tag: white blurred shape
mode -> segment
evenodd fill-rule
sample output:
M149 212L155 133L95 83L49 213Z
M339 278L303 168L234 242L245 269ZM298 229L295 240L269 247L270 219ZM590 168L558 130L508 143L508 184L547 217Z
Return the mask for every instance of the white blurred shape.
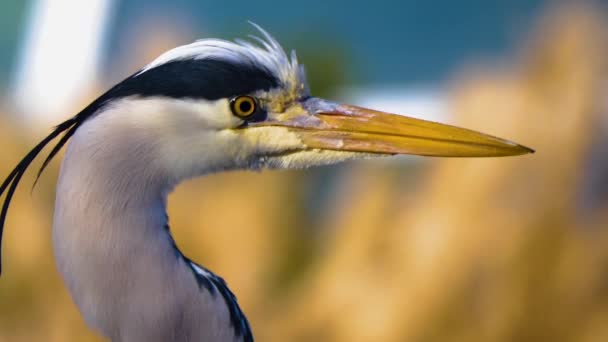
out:
M105 29L108 21L113 0L40 0L32 2L26 33L19 57L14 90L14 99L17 106L30 120L43 124L54 123L73 114L65 112L74 109L77 103L93 85L97 75Z
M373 109L392 113L405 115L422 119L434 121L448 122L450 118L449 113L449 106L445 94L441 91L434 88L422 87L376 86L367 88L356 88L346 89L341 92L341 98L352 104Z

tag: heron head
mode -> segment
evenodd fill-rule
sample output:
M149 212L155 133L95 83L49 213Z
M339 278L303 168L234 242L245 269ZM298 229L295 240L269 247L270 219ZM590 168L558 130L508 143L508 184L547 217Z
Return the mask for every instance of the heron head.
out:
M152 88L151 95L172 100L165 111L167 118L162 121L175 128L166 130L169 151L162 154L168 164L179 169L177 173L192 176L212 170L274 168L301 168L365 157L404 154L455 157L483 157L516 155L530 153L531 149L503 139L461 128L329 101L311 96L303 68L298 62L294 52L289 57L270 35L258 27L264 38L255 38L258 44L242 41L231 42L213 39L203 40L168 51L131 78L142 97L143 84Z

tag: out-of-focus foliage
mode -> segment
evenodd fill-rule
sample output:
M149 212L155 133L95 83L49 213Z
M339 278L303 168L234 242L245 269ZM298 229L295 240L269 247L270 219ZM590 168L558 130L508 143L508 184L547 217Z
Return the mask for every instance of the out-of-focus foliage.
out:
M311 221L302 215L307 188L305 172L234 173L215 175L181 185L170 199L171 224L179 246L189 255L225 277L241 301L259 341L608 341L608 203L600 201L581 207L582 197L603 189L599 186L582 193L594 161L607 161L608 147L595 145L606 133L605 124L608 119L607 16L595 8L561 7L547 15L519 52L507 57L509 66L476 65L466 68L452 81L452 103L459 125L507 137L535 148L537 154L517 158L431 160L412 173L411 166L370 162L354 163L340 170L337 191L331 195L316 230L307 226ZM31 197L28 193L31 176L25 178L12 206L4 241L4 274L0 282L0 341L100 341L81 319L54 269L50 233L56 163ZM0 128L0 174L5 175L34 142L6 121ZM606 193L589 198L606 198Z

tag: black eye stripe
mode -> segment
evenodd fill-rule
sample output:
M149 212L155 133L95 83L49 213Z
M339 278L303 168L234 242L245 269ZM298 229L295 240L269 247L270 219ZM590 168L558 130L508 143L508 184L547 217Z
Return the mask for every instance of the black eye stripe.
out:
M246 94L261 90L268 90L279 86L279 80L269 71L251 64L214 59L185 59L165 63L141 73L137 73L129 77L118 84L101 97L100 100L108 100L136 95L142 97L160 96L174 98L184 98L214 100L225 98L239 94Z

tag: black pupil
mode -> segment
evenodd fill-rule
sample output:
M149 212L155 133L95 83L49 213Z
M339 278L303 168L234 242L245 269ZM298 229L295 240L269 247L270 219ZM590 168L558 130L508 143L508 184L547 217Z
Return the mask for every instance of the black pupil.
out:
M251 101L245 100L239 104L239 108L242 113L249 113L252 109L252 105Z

